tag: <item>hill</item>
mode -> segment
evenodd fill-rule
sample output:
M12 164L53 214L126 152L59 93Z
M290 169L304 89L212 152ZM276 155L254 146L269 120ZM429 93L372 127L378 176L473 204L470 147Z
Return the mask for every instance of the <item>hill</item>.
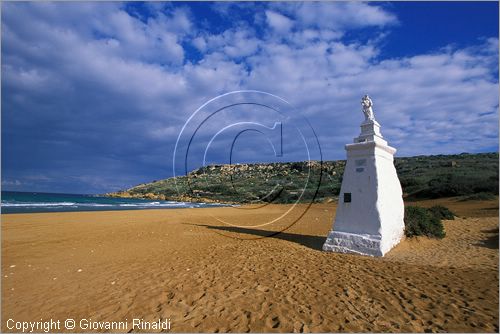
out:
M192 171L187 175L139 185L123 191L105 194L112 197L130 197L166 200L241 203L259 203L266 202L281 203L323 201L336 197L339 193L346 160L337 161L324 161L222 165L205 166ZM499 158L498 153L471 154L464 153L457 155L442 155L395 158L395 165L406 199L424 199L455 196L464 196L464 198L488 199L498 194Z

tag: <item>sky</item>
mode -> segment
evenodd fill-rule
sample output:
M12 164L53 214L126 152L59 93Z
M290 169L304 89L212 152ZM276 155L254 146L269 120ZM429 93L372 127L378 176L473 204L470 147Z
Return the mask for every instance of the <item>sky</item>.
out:
M228 163L229 151L233 147L232 162L298 161L307 159L296 130L301 127L313 134L322 152L312 157L327 160L345 159L344 146L359 134L359 125L364 120L359 99L366 93L373 99L375 116L387 141L398 150L396 156L490 152L498 152L498 2L205 2L3 2L1 20L1 126L2 190L74 193L105 193L172 176L172 159L178 135L192 135L194 139L188 171L203 164L203 151L207 152L205 163ZM280 106L286 117L264 106L235 106L208 118L217 106L246 99L264 99L265 105L287 101ZM230 95L209 105L190 120L210 119L183 127L196 110L216 96L239 90L263 91L268 95ZM243 132L242 127L258 122L261 128ZM282 154L277 157L269 143L281 145ZM283 137L280 143L276 138L278 127ZM229 130L215 137L225 126ZM200 125L200 130L193 135L196 124Z

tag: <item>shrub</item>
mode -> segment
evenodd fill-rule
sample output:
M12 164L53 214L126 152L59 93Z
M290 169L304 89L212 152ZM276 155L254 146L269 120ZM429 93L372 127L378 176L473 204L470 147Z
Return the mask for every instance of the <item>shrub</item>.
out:
M408 187L404 191L411 193L411 196L417 198L436 198L469 195L476 193L483 192L494 194L498 194L498 175L489 176L481 171L477 171L473 176L470 171L468 174L448 173L440 174L429 180L423 189L417 189L421 187Z
M405 233L407 237L420 236L426 236L436 238L443 238L445 234L444 228L440 220L431 213L430 210L424 208L412 206L405 207Z
M484 192L480 192L478 193L466 196L463 196L460 200L460 201L479 200L491 200L495 199L495 195L491 193Z
M444 219L449 220L454 220L455 215L452 211L445 207L440 205L436 205L428 209L429 211L432 215L440 220Z

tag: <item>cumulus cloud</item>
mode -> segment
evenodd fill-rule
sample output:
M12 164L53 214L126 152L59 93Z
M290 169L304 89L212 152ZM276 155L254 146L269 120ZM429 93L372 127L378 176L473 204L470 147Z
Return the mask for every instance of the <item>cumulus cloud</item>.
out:
M267 21L267 22L271 28L280 33L285 33L289 31L292 27L293 25L293 21L287 17L281 14L271 10L266 10L265 13Z
M386 30L399 23L397 17L379 5L354 2L315 2L305 3L212 4L213 15L219 15L215 21L196 20L189 6L146 4L141 10L121 3L2 3L2 184L6 187L30 190L89 192L111 191L171 175L171 157L178 132L193 111L212 97L237 89L258 89L278 95L293 103L297 113L307 117L316 131L326 159L344 158L343 146L358 134L358 125L362 118L359 99L366 92L374 98L376 116L388 141L397 147L400 155L472 152L488 150L498 144L498 39L493 37L463 48L445 45L439 50L412 56L395 58L379 57ZM270 159L257 147L242 142L241 150L247 160L264 161ZM346 33L361 28L374 28L368 42L342 38ZM290 147L285 149L287 161L305 158ZM224 122L237 120L243 113L226 114ZM33 180L32 175L44 175L44 179ZM255 118L265 120L266 116L258 114ZM206 135L218 125L212 124Z
M206 39L207 49L210 52L220 52L230 58L235 58L246 57L256 52L261 41L257 39L251 29L241 30L241 28L227 29L224 33L216 35L208 35Z
M368 3L352 2L297 2L295 3L277 3L275 6L295 19L304 27L308 27L327 28L337 30L345 30L354 28L369 27L380 27L389 25L393 25L398 23L396 16L380 7Z

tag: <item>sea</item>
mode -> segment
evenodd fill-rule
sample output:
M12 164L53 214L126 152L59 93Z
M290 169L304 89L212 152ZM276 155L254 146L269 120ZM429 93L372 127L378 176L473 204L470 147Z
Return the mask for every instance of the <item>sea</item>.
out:
M214 207L227 206L229 205L214 203L200 203L136 199L126 198L114 198L95 195L69 194L53 193L31 192L23 192L1 191L1 213L28 213L51 212L97 211L122 210L161 209L193 208Z

